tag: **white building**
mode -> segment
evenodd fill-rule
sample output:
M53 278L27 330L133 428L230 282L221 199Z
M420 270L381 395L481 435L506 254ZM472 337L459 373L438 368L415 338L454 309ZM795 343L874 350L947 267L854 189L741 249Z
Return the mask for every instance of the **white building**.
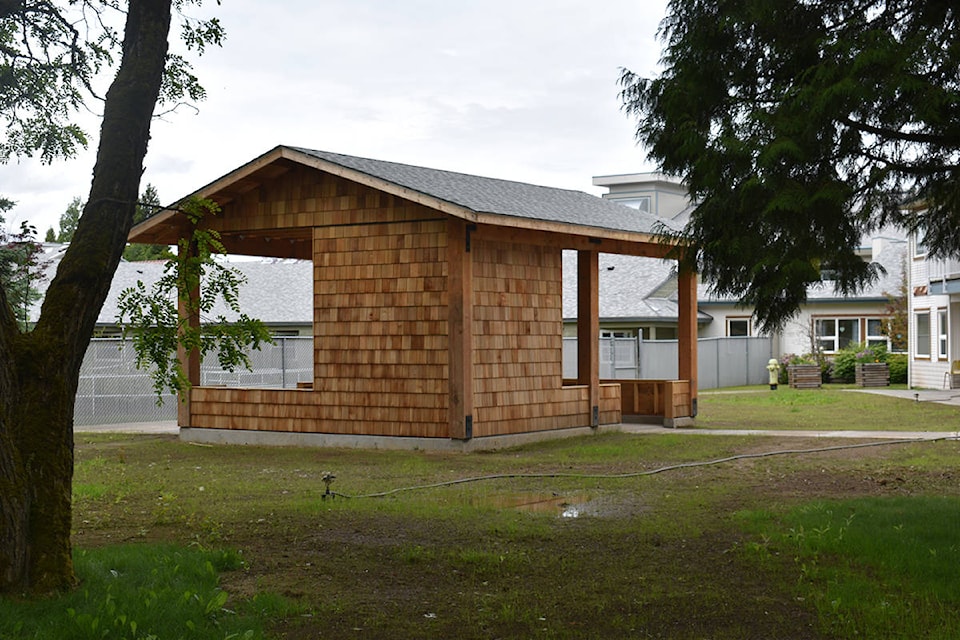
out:
M889 314L890 297L899 295L904 282L907 245L906 235L896 229L885 229L864 241L858 251L864 260L880 263L882 273L879 280L852 297L838 294L831 280L827 279L808 288L808 301L778 335L774 335L774 355L809 353L818 348L828 355L856 343L881 343L892 349L893 345L884 332ZM676 318L670 306L672 273L655 259L619 257L608 266L610 273L601 272L601 293L606 279L615 295L601 302L601 318L604 328L625 332L642 332L645 339L670 338L670 321ZM686 223L693 208L685 188L677 179L658 173L636 173L594 177L593 184L609 189L602 197L657 215L678 229ZM761 332L755 323L751 309L739 306L736 300L715 296L708 283L700 283L698 295L700 337L760 336Z
M960 386L960 330L960 259L936 259L928 257L925 245L914 236L910 241L909 298L909 316L911 340L909 346L909 385L913 388L955 388Z
M864 260L878 263L884 269L879 279L855 295L843 296L837 292L832 281L826 280L808 287L807 301L775 338L775 350L779 355L812 353L817 348L829 356L851 344L883 344L890 350L895 350L886 333L889 299L899 294L903 283L907 241L895 233L880 233L859 249ZM701 284L698 299L699 309L713 317L713 321L701 330L701 337L747 335L760 335L752 317L751 310L739 307L734 300L720 298L711 293L709 284Z

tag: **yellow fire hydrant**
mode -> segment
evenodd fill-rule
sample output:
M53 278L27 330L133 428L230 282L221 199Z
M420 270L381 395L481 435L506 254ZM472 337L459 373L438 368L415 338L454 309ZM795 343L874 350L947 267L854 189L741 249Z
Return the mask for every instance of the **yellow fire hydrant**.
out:
M768 362L767 368L769 373L769 384L771 390L776 390L778 384L780 365L777 359L771 358Z

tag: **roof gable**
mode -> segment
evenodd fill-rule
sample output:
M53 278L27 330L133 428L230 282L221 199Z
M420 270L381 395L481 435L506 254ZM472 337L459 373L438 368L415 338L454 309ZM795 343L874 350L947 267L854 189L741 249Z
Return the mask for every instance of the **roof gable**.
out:
M235 197L282 175L293 163L309 167L404 198L450 215L478 223L628 240L632 242L659 243L657 236L669 222L657 217L584 192L536 185L290 146L279 146L194 192L191 196L210 198L223 204ZM129 235L132 242L171 242L172 231L184 232L182 220L175 207L170 207L135 226Z
M534 185L526 183L479 176L302 148L290 147L294 151L352 170L442 201L476 214L490 214L620 231L655 234L665 221L655 216L579 191Z

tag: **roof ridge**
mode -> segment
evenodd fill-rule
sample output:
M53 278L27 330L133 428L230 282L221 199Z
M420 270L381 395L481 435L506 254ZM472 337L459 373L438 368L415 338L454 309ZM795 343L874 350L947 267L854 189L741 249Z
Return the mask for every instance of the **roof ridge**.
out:
M519 180L486 176L478 174L414 164L347 154L288 145L280 145L285 148L311 155L323 154L323 156L332 156L379 163L393 166L424 170L446 174L513 184L522 186L576 193L588 193L580 189L576 189L536 184Z

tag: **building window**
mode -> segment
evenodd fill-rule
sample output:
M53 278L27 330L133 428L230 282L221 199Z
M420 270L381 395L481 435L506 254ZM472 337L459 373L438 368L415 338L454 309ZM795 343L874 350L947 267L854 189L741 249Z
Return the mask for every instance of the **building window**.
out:
M927 249L925 239L925 232L921 231L917 231L914 236L914 257L920 258L927 254Z
M916 330L916 347L915 352L918 357L924 357L929 358L931 349L931 338L930 315L928 311L917 312L915 316Z
M940 309L937 314L938 316L938 356L940 360L948 360L948 326L947 309Z
M650 213L651 211L652 200L650 196L641 196L620 200L619 198L616 202L644 212Z
M834 353L845 348L852 343L860 342L859 331L859 318L816 318L814 322L814 330L817 343L820 349L826 353Z
M890 351L890 342L885 329L885 320L878 318L868 318L866 321L866 342L868 347L879 345L883 345Z
M751 318L727 318L727 337L747 337L751 335Z
M676 327L660 326L653 326L647 326L638 328L639 335L643 341L653 341L678 340L678 330Z

